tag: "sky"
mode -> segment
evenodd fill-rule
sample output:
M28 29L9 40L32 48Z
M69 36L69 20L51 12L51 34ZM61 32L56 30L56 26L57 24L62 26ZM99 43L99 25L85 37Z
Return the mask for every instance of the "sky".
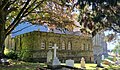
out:
M108 50L110 50L114 49L114 47L118 44L118 40L116 40L116 43L115 40L114 40L110 42L107 42L107 46ZM106 37L108 34L114 34L113 30L109 31L110 30L104 32L105 34ZM117 33L117 39L119 39L120 39L120 34L118 35Z

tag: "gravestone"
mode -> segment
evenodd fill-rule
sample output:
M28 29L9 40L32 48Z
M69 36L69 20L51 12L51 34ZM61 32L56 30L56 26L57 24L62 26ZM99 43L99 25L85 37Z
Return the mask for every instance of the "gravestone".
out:
M120 65L120 58L117 58L116 64Z
M53 62L52 61L52 53L50 49L47 54L47 63Z
M54 56L52 65L54 66L55 65L60 65L61 64L57 56L56 55L56 50L59 48L55 45L57 44L54 44L54 47L52 47L54 50Z
M82 56L81 61L81 68L85 68L85 60Z
M10 64L7 59L3 58L5 59L1 59L2 64L5 65L9 65Z
M117 60L116 56L113 56L113 61L116 62Z
M102 56L102 60L104 60L105 59L103 54Z
M74 67L74 60L68 59L70 60L66 60L66 66Z

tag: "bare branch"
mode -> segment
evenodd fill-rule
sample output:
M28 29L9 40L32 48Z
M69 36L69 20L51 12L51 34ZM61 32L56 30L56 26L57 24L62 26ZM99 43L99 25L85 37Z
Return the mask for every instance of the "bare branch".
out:
M29 6L25 11L25 14L28 10L29 9L34 5L37 0L34 0L32 4L30 5Z
M24 14L24 17L31 13L34 9L41 5L44 1L45 0L41 0L43 1L39 2L39 4L31 10L28 12L26 13L28 14Z
M27 28L32 26L33 25L28 25L30 26L27 26L21 29L14 32L11 33L13 34L19 32Z
M5 0L2 2L4 3L1 10L4 10L6 6L7 6L10 1L8 0L7 1Z
M113 27L109 27L115 31L115 32L120 33L120 30L117 30Z
M24 11L28 5L31 0L27 0L27 1L24 6L18 14L16 18L15 19L11 24L6 30L6 35L8 35L15 27L16 26L17 26L19 21L21 20L21 16L23 15Z
M12 7L7 11L7 15L13 11L16 11L18 9L16 7Z
M11 3L10 5L15 3L17 0L15 0L12 2Z

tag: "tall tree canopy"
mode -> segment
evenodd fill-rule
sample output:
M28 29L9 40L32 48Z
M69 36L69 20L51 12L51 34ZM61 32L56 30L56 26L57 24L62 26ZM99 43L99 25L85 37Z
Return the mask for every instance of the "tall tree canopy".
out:
M72 8L74 12L77 8L78 9L80 13L78 17L78 22L80 23L81 27L80 26L81 30L85 30L88 33L92 34L93 37L97 32L107 29L112 29L116 32L119 32L120 34L120 6L118 2L117 4L117 0L66 0L68 1L67 5L71 7L72 7Z
M46 6L47 4L50 5L52 4L47 3L49 0L0 0L0 57L2 56L4 49L5 48L4 43L6 36L10 34L13 29L20 23L26 21L33 22L30 20L36 19L40 19L42 23L43 20L46 20L47 22L48 19L52 21L53 21L53 18L50 18L50 15L51 17L56 15L53 15L54 10L52 13L50 12L48 8L45 8L48 6ZM57 0L51 0L50 1L50 2L54 2L54 3L62 5L60 4L62 4L61 1ZM51 14L52 15L46 13L48 12L51 13ZM38 16L39 14L39 18ZM47 11L44 11L45 10Z
M4 49L4 43L6 36L10 34L13 29L19 24L23 22L30 22L33 24L42 24L46 23L50 26L48 27L60 27L65 28L72 31L73 29L77 27L78 28L83 32L94 35L98 32L105 29L112 29L117 32L120 32L120 5L118 5L117 0L0 0L0 57L2 56L1 53L3 53Z

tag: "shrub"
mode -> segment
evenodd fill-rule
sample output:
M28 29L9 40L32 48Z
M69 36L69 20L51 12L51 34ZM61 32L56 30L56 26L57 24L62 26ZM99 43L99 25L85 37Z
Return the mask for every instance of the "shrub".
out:
M30 57L31 59L31 54L30 50L21 50L21 51L18 55L19 59L25 61L31 61Z
M11 51L6 54L5 54L8 59L17 59L18 56L17 55L14 51L11 50Z

